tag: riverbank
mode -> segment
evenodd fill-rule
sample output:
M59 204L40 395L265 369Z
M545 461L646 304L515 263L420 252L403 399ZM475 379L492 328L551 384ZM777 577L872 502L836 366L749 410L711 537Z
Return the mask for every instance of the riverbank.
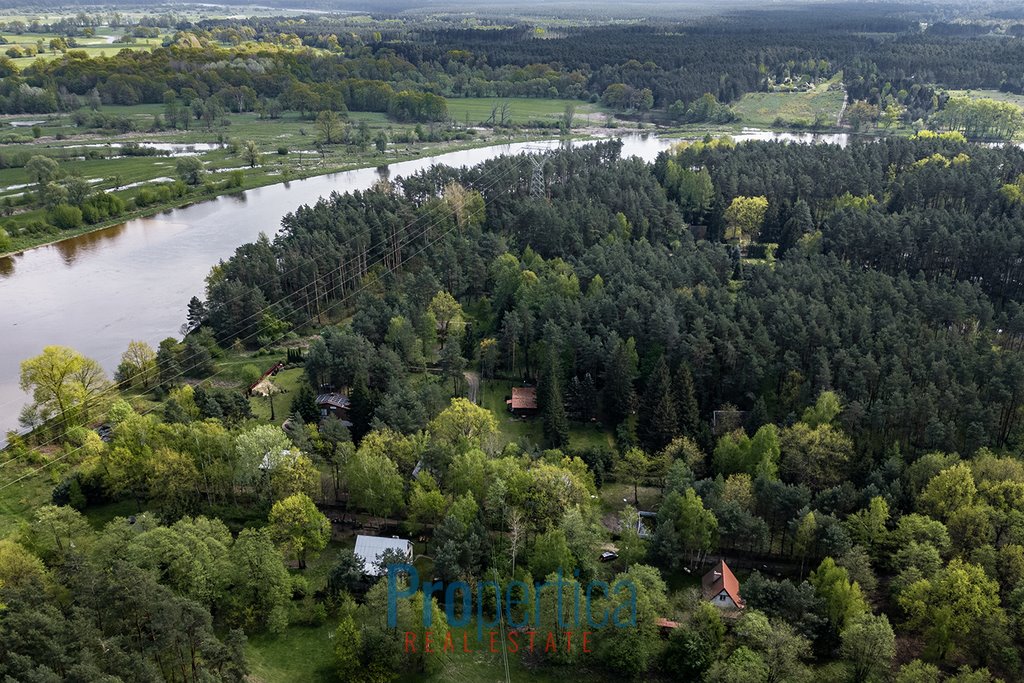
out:
M61 231L59 235L21 236L11 236L11 249L0 252L0 259L13 256L37 248L55 244L113 227L131 220L150 217L171 210L210 201L222 196L240 194L248 190L360 169L379 167L441 155L449 153L507 144L550 140L552 135L539 132L535 134L481 138L470 141L457 141L438 143L428 143L414 149L395 149L377 157L359 157L348 163L319 165L306 172L292 172L288 177L259 169L244 169L242 183L233 187L220 187L211 184L213 191L197 188L180 198L125 212L116 218L94 224ZM586 139L592 136L577 134L565 139ZM366 163L371 160L378 163Z
M185 196L127 212L116 218L93 225L62 231L59 235L27 236L11 237L11 249L0 253L0 260L37 248L56 244L114 227L132 220L154 216L171 210L208 202L224 196L240 195L249 190L361 169L387 167L393 164L433 157L449 153L517 143L553 140L548 131L539 130L535 133L506 136L494 135L471 140L430 143L414 149L394 149L381 156L360 156L346 163L317 165L308 171L294 171L292 165L287 177L270 165L265 168L243 169L242 184L232 187L220 187L214 183L194 190ZM578 128L574 134L560 139L585 140L624 136L647 136L665 141L697 139L707 135L715 136L728 135L738 140L782 140L799 142L832 141L843 144L850 139L874 140L888 136L908 136L914 132L900 127L883 133L876 130L855 133L843 128L799 129L769 127L753 128L738 122L724 125L691 124L667 127L650 125L605 127L591 126ZM211 173L224 173L224 169L211 169Z

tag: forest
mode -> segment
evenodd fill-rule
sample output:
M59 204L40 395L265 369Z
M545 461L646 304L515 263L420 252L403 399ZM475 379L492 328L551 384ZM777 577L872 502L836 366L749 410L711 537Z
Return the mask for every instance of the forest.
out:
M922 683L1024 682L1024 149L1011 141L1024 126L1020 108L1023 23L1010 12L960 22L933 8L845 5L734 12L701 19L595 23L509 19L320 15L128 20L88 14L39 27L5 24L0 33L49 29L80 35L95 24L157 30L166 45L95 58L69 49L26 66L0 60L0 109L5 113L75 112L85 127L117 125L119 106L154 106L164 128L211 127L228 112L273 120L288 111L341 155L370 148L370 124L344 115L366 111L403 125L407 144L454 130L449 107L466 97L567 100L558 150L501 156L472 167L435 167L300 206L213 267L189 301L179 334L155 344L133 339L110 374L97 359L47 340L20 367L20 386L31 398L0 456L0 676L4 681L363 682L479 680ZM572 102L600 106L640 125L734 124L744 94L838 91L837 142L742 141L709 132L676 142L650 162L624 155L618 138L572 139ZM32 174L27 190L57 219L92 223L130 210L120 198L63 171L52 157L22 153L0 157ZM219 192L197 156L174 159L175 179L137 194ZM256 141L235 142L224 163L264 164ZM363 558L366 537L403 547ZM453 586L471 587L476 602L454 598ZM395 142L379 127L376 155ZM855 135L870 122L893 134ZM589 621L590 609L628 621ZM488 99L496 128L507 117Z
M545 27L545 23L495 19L493 25L464 28L431 18L358 21L332 15L187 20L183 18L151 16L136 29L158 26L170 31L159 49L85 59L85 52L57 43L60 59L37 60L21 72L0 56L0 71L4 76L0 112L45 113L67 108L94 91L107 104L162 103L168 90L187 101L218 96L226 108L236 101L249 110L275 100L285 109L316 110L342 102L354 111L381 111L424 121L446 118L440 102L404 102L426 94L442 97L561 97L591 101L605 98L621 109L641 112L690 105L707 93L728 104L746 94L826 79L843 72L851 99L883 107L893 99L903 108L906 122L928 117L944 104L935 88L983 88L1021 93L1022 23L976 24L978 31L954 31L942 22L919 28L929 10L909 11L905 6L881 4L868 9L853 5L835 5L824 22L815 9L795 7L780 11L742 11L682 23L663 20L642 23ZM72 42L88 23L106 20L99 13L65 25L38 24L34 30L62 32ZM627 91L628 97L605 97L609 87Z
M337 506L422 538L437 580L478 582L487 575L532 586L561 569L579 580L630 580L639 594L636 629L595 628L591 649L510 655L523 673L717 681L968 681L1019 680L1024 568L1020 254L1024 153L1014 147L978 147L954 132L839 146L709 140L676 145L652 164L621 158L617 141L585 145L541 157L540 174L525 157L503 157L466 170L441 167L299 208L284 220L280 234L246 245L212 270L204 297L191 300L185 343L132 344L111 384L91 360L58 346L23 364L22 382L34 390L41 428L13 451L60 476L48 504L3 543L0 667L12 679L242 680L258 641L325 625L336 637L325 677L390 681L397 671L443 679L461 667L458 653L441 657L402 648L404 634L422 631L423 593L402 608L397 628L383 622L387 580L366 585L350 550L332 548ZM284 430L255 416L252 400L218 380L218 358L276 348L302 373ZM508 417L465 398L474 374L483 381L537 386L536 432L514 435ZM687 577L715 556L739 563L745 609L731 616L702 600ZM349 422L321 417L313 396L325 387L348 392ZM88 511L115 501L136 512L94 527ZM544 624L564 635L554 597L538 598ZM85 427L102 417L111 428L108 441ZM641 534L643 509L653 510L653 532ZM455 630L435 603L435 627ZM58 366L66 371L57 387L46 379ZM333 561L312 575L322 552ZM69 634L54 652L53 633Z

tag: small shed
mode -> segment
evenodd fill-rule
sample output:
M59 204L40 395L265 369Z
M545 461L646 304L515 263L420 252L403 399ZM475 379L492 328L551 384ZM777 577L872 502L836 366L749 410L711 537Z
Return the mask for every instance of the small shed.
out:
M720 560L702 579L702 590L704 598L723 610L730 610L743 609L745 605L740 595L739 588L739 583L735 576L724 560Z
M515 415L523 417L535 415L537 412L537 393L535 387L513 387L511 391L511 397L506 400L507 409Z
M395 537L390 538L364 535L357 535L354 554L363 564L363 574L373 576L381 576L385 573L376 564L384 553L389 550L394 550L411 562L413 555L413 546L411 541Z

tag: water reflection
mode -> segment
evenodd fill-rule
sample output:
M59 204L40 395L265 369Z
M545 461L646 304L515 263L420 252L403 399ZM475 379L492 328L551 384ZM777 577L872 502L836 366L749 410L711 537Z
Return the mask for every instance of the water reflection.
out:
M106 243L116 239L125 232L128 224L122 223L113 226L57 242L54 246L60 254L65 265L72 266L80 253L90 251L99 247Z

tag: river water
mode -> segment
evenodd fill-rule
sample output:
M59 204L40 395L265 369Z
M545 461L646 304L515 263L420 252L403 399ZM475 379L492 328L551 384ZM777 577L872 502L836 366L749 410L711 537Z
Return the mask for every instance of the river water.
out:
M232 255L237 246L255 239L260 232L276 233L283 215L330 193L367 189L382 176L405 176L435 164L473 165L497 156L559 146L557 141L492 146L392 164L385 169L366 168L267 186L168 211L0 259L0 445L7 430L18 428L18 415L29 397L19 388L19 365L22 360L40 353L45 345L67 345L100 362L111 376L130 340L143 340L153 345L169 336L178 336L190 296L203 295L204 279L214 264ZM635 155L649 161L675 141L650 135L623 135L623 156ZM848 136L775 133L744 131L736 140L765 139L846 144Z

